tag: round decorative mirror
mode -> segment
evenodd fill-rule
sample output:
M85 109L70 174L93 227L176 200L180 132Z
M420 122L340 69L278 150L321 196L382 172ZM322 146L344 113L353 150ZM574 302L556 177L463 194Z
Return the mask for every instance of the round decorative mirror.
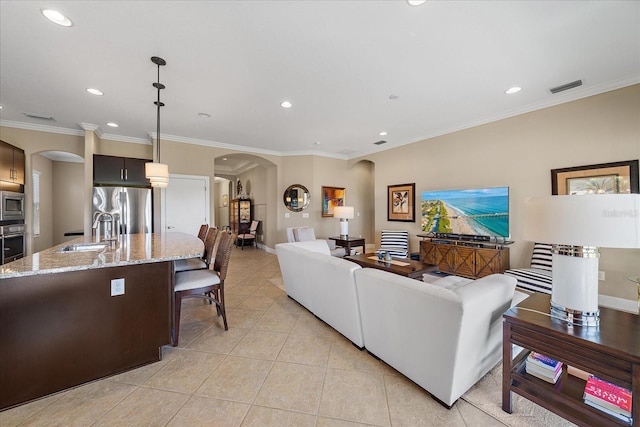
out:
M295 212L299 212L305 209L309 206L310 202L310 194L306 187L299 184L295 184L290 186L285 190L283 198L284 203L287 208L291 211Z

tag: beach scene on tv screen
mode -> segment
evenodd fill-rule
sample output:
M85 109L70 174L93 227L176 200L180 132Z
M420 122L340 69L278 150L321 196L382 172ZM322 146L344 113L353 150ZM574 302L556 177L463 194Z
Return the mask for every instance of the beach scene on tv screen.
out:
M459 234L504 237L509 237L509 191L507 187L459 190L429 191L421 192L421 230L425 232Z

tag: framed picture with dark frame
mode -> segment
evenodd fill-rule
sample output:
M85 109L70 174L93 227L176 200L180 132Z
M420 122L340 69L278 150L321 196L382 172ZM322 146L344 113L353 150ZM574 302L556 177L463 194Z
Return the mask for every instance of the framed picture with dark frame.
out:
M333 211L334 207L339 206L344 206L345 200L345 188L338 187L334 187L322 186L322 217L333 217L334 215Z
M626 161L598 164L558 169L551 170L552 190L552 195L610 194L618 194L639 193L639 160Z
M411 184L391 185L388 186L388 221L392 221L415 222L415 183L409 183Z

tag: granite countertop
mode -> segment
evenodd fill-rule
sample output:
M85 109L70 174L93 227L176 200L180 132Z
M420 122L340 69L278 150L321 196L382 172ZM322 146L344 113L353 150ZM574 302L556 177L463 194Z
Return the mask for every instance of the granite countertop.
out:
M107 248L102 250L81 252L61 252L62 248L69 245L95 242L94 237L80 237L51 248L0 266L0 279L92 269L119 266L124 266L199 257L203 255L204 247L203 242L195 236L186 233L176 232L154 233L121 235L118 243L115 248Z

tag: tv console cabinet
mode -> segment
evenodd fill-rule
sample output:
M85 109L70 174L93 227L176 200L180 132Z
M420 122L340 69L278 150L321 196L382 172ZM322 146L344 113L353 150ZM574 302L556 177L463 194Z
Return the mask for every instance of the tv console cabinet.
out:
M500 243L488 241L440 238L417 235L423 239L420 243L420 261L438 266L438 271L475 279L497 273L502 273L509 268L509 250L506 246L512 242L504 242Z
M550 317L550 295L536 293L503 314L503 360L502 409L508 413L512 412L512 393L516 393L580 426L622 426L629 425L583 403L583 394L586 381L567 373L566 365L574 366L632 391L632 408L633 426L640 426L640 317L635 314L600 307L600 322L598 327L571 326L562 321ZM526 373L525 360L529 351L539 352L564 363L563 372L555 384L548 383ZM513 344L525 349L513 359Z

